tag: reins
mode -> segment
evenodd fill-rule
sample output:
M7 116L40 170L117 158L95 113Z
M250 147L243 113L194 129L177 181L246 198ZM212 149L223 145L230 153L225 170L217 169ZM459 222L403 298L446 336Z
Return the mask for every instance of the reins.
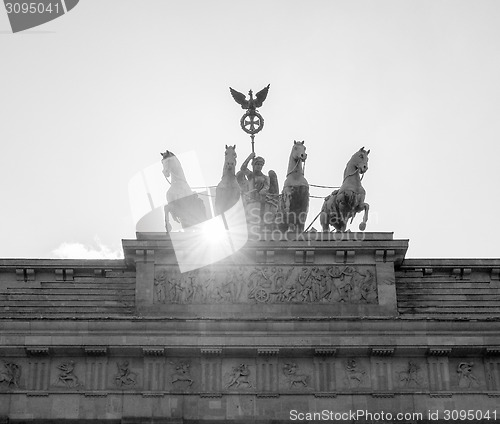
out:
M295 165L290 172L287 173L286 176L287 177L294 172L297 167L301 161L302 162L304 163L303 171L303 174L305 174L305 168L306 160L304 160L298 159L295 164Z

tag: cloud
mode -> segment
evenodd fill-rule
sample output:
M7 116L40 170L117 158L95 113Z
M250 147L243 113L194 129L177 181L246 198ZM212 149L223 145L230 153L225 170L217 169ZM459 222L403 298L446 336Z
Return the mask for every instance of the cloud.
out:
M123 259L123 253L121 250L115 251L100 242L97 236L94 240L94 246L85 245L77 242L64 242L50 253L57 259Z

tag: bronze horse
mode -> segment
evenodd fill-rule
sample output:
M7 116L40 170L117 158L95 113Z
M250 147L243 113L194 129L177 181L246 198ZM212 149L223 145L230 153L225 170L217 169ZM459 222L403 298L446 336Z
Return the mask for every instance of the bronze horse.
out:
M241 190L235 174L236 162L237 155L235 151L236 145L232 146L227 146L226 144L225 156L222 179L216 187L215 210L216 215L218 215L234 206L241 197Z
M276 221L278 228L282 231L288 231L303 232L309 206L309 184L305 178L303 166L307 157L305 150L304 141L295 141L291 151L289 159L287 172L280 200Z
M320 221L324 232L329 231L329 225L333 226L338 232L345 232L349 219L353 220L357 212L364 211L363 221L358 225L361 231L365 230L368 217L369 205L364 202L366 193L361 184L361 176L368 170L368 155L371 150L365 151L363 147L353 155L345 167L343 182L340 189L336 190L326 197L320 215Z
M192 191L186 180L186 178L179 160L173 153L167 150L162 155L163 174L171 186L167 192L167 204L164 208L165 216L165 224L167 233L171 231L171 225L169 221L169 213L175 221L180 223L183 229L200 223L206 220L206 211L203 202L196 193ZM171 176L171 181L168 180Z

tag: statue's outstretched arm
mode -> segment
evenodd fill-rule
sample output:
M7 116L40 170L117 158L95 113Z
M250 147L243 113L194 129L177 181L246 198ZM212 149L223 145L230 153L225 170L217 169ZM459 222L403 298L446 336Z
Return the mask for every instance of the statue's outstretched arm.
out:
M249 171L248 169L248 165L251 159L252 160L256 156L254 152L252 152L245 160L242 164L240 169L242 170L240 171Z

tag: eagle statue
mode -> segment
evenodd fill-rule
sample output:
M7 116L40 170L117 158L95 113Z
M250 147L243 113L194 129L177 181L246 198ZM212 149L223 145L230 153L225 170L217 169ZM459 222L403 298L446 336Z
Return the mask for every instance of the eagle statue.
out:
M230 91L232 96L237 103L241 105L242 109L250 111L255 111L257 107L261 107L267 96L269 90L270 84L268 84L265 88L260 91L253 98L253 92L251 89L249 92L249 99L247 100L245 95L237 91L230 87Z

